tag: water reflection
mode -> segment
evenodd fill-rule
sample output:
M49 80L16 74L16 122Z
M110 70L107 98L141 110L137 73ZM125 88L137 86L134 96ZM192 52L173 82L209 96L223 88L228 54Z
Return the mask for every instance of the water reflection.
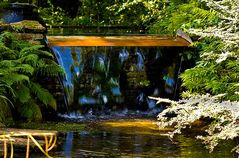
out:
M61 158L71 156L72 158L87 157L105 157L140 158L216 158L231 158L236 157L230 152L230 148L232 148L233 143L223 144L212 153L210 154L203 146L201 142L197 141L192 137L183 136L179 136L172 140L171 140L162 133L166 133L162 131L161 132L151 126L149 121L143 121L130 122L123 122L119 121L106 123L103 125L96 124L93 128L95 129L90 128L87 130L72 134L72 132L66 133L65 137L62 141L63 145L57 152L53 153L55 157ZM123 125L125 123L128 125Z
M66 138L64 146L64 155L62 156L65 156L67 158L71 158L72 157L72 153L70 152L72 152L73 142L73 132L67 132L66 134Z

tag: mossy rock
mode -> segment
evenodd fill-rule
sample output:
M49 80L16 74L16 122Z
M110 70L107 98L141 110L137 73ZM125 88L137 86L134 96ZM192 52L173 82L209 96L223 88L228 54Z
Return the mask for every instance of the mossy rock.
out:
M46 33L47 29L43 26L38 21L30 20L24 20L22 21L13 23L9 23L9 24L1 22L0 25L0 31L4 31L6 30L15 32L24 33L42 33L42 34Z

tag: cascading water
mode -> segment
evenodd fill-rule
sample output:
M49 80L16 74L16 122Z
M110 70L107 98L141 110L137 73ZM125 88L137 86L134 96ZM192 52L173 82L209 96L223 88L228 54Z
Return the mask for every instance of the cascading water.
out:
M114 111L121 110L121 114L126 113L130 110L135 110L146 111L147 114L156 113L163 109L161 105L156 105L156 101L148 99L148 96L156 96L165 97L173 99L175 91L176 80L179 67L179 53L181 50L177 48L151 47L64 47L54 46L52 49L59 63L66 70L66 77L63 82L67 93L67 101L69 105L69 110L73 116L81 118L83 114L87 115L104 114L110 113Z

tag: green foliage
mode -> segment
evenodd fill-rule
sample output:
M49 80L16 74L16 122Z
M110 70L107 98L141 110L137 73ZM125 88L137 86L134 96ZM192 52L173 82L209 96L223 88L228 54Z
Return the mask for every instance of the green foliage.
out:
M186 71L181 75L183 82L183 86L185 86L189 92L201 94L209 93L213 95L221 94L225 94L224 99L228 100L239 101L238 88L238 54L239 50L238 43L238 30L234 26L239 25L239 20L236 14L238 11L237 5L232 1L223 0L219 1L205 0L201 0L204 2L217 14L219 19L215 25L211 26L210 25L203 28L199 28L189 29L189 32L198 36L202 39L198 42L194 43L194 45L200 53L200 60L195 67L190 69ZM225 10L223 8L231 7L231 11ZM235 11L235 15L231 13Z
M41 121L42 119L42 115L41 110L38 104L37 104L32 100L28 100L28 102L27 102L21 106L16 107L19 109L17 109L20 113L21 111L21 116L29 119L33 121Z
M191 28L204 28L207 26L215 24L218 22L218 18L217 14L213 11L205 9L205 6L198 2L198 0L187 0L189 1L184 1L172 2L170 3L159 13L158 18L152 26L149 26L149 29L150 33L171 34L175 34L176 30L180 29L186 31Z
M26 118L30 120L42 120L41 107L43 105L48 106L56 110L56 101L47 89L43 88L39 82L38 78L51 77L55 77L59 75L63 75L64 73L60 66L53 60L53 56L48 52L42 50L43 46L36 45L32 45L28 43L18 40L9 32L5 32L0 35L0 49L1 53L0 64L0 82L5 86L0 86L0 95L4 96L0 98L0 102L1 99L6 100L5 103L9 104L8 100L10 100L14 106L13 110L17 110L21 116Z
M112 12L114 16L113 16L115 23L119 25L132 26L147 27L153 21L156 19L157 19L159 13L165 4L165 2L163 1L151 1L133 0L127 0L129 1L124 1L116 3L106 8Z
M180 100L179 102L173 102L168 108L158 115L158 125L161 127L174 127L174 131L169 133L172 138L175 134L179 134L185 129L189 129L194 126L194 123L199 120L207 121L207 126L204 126L201 130L208 134L201 135L198 132L196 138L201 140L205 143L207 148L211 151L223 140L232 140L239 136L239 131L238 133L239 128L238 123L239 115L239 106L238 102L225 101L221 101L224 96L222 95L214 96L210 96L208 93L204 95L198 95L192 96L187 99ZM233 150L239 153L239 146L237 146ZM175 117L166 117L167 115L173 113Z
M181 75L183 82L183 86L184 86L192 93L204 94L209 93L213 95L215 95L225 93L225 95L224 99L237 101L239 100L239 96L237 92L239 91L238 79L239 68L238 64L238 60L232 58L232 59L221 62L223 63L218 64L208 63L207 65L203 66L197 66L193 68L187 70Z
M49 7L45 8L40 7L38 10L38 11L40 15L43 19L46 24L51 25L61 25L67 23L64 21L66 21L70 18L68 17L67 17L62 9L63 8L57 7L55 7L51 4Z
M207 23L202 26L198 25L188 25L191 27L186 27L188 33L189 33L200 40L194 43L193 45L199 53L200 59L194 67L185 71L181 76L183 82L183 86L188 90L182 94L185 97L190 97L177 102L172 102L172 105L158 115L159 127L175 126L175 130L171 133L172 135L181 133L183 129L191 127L195 121L202 119L208 121L209 125L205 127L205 136L198 135L197 138L203 140L203 141L211 151L222 140L236 139L239 135L239 129L238 125L239 115L239 102L239 86L238 82L239 76L238 56L239 48L238 43L239 19L238 14L239 10L238 5L238 0L200 0L198 4L204 7L201 9L207 9L208 16L204 16L204 14L196 14L196 16L191 16L195 20L199 22L203 16L207 22L213 14L217 16L212 23ZM164 117L169 114L174 114L175 117ZM234 149L239 154L239 148L237 145Z
M75 25L100 26L113 25L117 26L121 25L125 26L140 27L140 28L148 26L157 20L159 13L164 6L167 2L163 0L153 0L145 1L139 0L117 1L107 0L103 1L91 0L81 0L80 4L78 9L74 7L74 9L70 12L76 12L77 15L73 17L63 9L61 9L65 7L59 4L51 2L52 1L47 0L48 7L44 6L39 8L39 12L40 14L48 25Z
M52 108L56 110L57 109L56 104L56 102L52 95L48 92L50 91L48 91L39 84L37 83L31 82L30 88L31 86L31 92L36 95L39 100L40 101L46 105L50 105Z

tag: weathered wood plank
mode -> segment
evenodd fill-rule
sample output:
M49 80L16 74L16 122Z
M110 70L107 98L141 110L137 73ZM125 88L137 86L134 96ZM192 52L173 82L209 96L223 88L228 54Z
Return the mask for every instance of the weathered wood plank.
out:
M47 36L49 46L188 46L192 43L190 41L180 36L175 37L171 37L151 36Z

